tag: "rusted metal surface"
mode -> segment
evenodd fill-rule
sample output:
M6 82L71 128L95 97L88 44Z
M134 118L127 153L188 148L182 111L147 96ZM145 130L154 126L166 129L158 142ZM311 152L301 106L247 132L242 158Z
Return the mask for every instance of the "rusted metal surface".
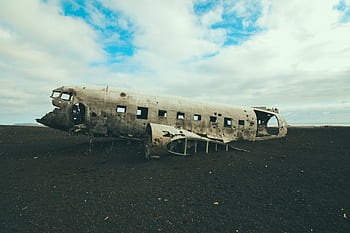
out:
M169 153L185 155L196 152L199 144L207 148L210 144L223 145L239 140L257 141L285 137L287 133L287 124L276 108L268 109L264 107L248 108L235 107L227 105L211 103L204 103L176 97L157 96L129 91L109 88L93 89L82 87L61 87L53 90L51 97L52 103L56 108L37 121L52 128L79 133L84 133L99 136L138 138L146 141L146 155ZM270 127L269 122L274 120L275 125Z

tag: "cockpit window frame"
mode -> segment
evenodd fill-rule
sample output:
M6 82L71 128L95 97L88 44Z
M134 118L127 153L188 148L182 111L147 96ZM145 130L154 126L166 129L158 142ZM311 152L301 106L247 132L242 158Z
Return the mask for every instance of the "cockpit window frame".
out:
M73 94L68 92L62 92L61 97L60 98L65 101L71 101L73 97Z
M71 92L54 91L53 91L50 97L54 99L60 99L64 101L72 101L73 99L74 94Z
M50 97L53 98L59 98L61 96L62 92L60 91L52 91L52 93Z

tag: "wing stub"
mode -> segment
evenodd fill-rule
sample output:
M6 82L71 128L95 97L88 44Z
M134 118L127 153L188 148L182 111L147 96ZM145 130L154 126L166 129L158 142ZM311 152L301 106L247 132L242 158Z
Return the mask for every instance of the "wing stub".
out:
M228 143L221 141L213 140L183 129L179 129L172 126L165 125L152 123L149 123L146 128L145 147L145 155L147 159L154 158L158 158L169 153L174 155L187 156L200 152L210 153L208 152L212 146L216 152L219 148L219 146L223 147L227 152L228 148Z

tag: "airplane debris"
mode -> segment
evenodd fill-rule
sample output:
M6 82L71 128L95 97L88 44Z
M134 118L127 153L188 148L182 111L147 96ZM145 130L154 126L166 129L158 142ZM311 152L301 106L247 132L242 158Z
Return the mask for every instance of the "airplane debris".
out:
M241 140L252 141L259 141L287 137L287 123L276 108L256 107L251 108L237 107L221 104L200 102L178 97L165 97L109 88L93 89L82 87L71 87L63 86L53 90L51 96L55 109L36 121L49 127L74 133L89 135L89 153L92 149L94 137L99 136L115 138L124 138L132 140L144 140L146 158L159 158L165 154L187 156L202 152L209 153L219 151L227 151L231 148L239 151L250 152L247 150L234 147L231 143ZM113 143L108 151L112 150Z
M244 149L240 148L232 146L233 145L229 145L230 147L231 148L238 151L241 151L249 153L251 151Z

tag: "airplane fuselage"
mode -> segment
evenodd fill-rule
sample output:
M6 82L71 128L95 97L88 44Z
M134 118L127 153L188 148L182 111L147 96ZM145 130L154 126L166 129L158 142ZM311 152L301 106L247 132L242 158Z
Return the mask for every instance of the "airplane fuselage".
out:
M274 109L270 111L262 108L244 108L212 103L205 103L183 98L159 96L138 93L133 91L107 88L99 89L91 89L83 87L68 87L64 86L53 90L51 97L53 105L57 107L54 111L47 114L36 121L53 128L80 133L86 133L101 136L123 137L143 139L147 137L147 127L158 127L160 132L169 127L175 130L182 130L198 136L203 140L210 140L224 144L239 140L257 141L285 137L287 133L287 124L283 117ZM276 122L272 128L268 126L271 121ZM196 138L190 136L183 137Z

